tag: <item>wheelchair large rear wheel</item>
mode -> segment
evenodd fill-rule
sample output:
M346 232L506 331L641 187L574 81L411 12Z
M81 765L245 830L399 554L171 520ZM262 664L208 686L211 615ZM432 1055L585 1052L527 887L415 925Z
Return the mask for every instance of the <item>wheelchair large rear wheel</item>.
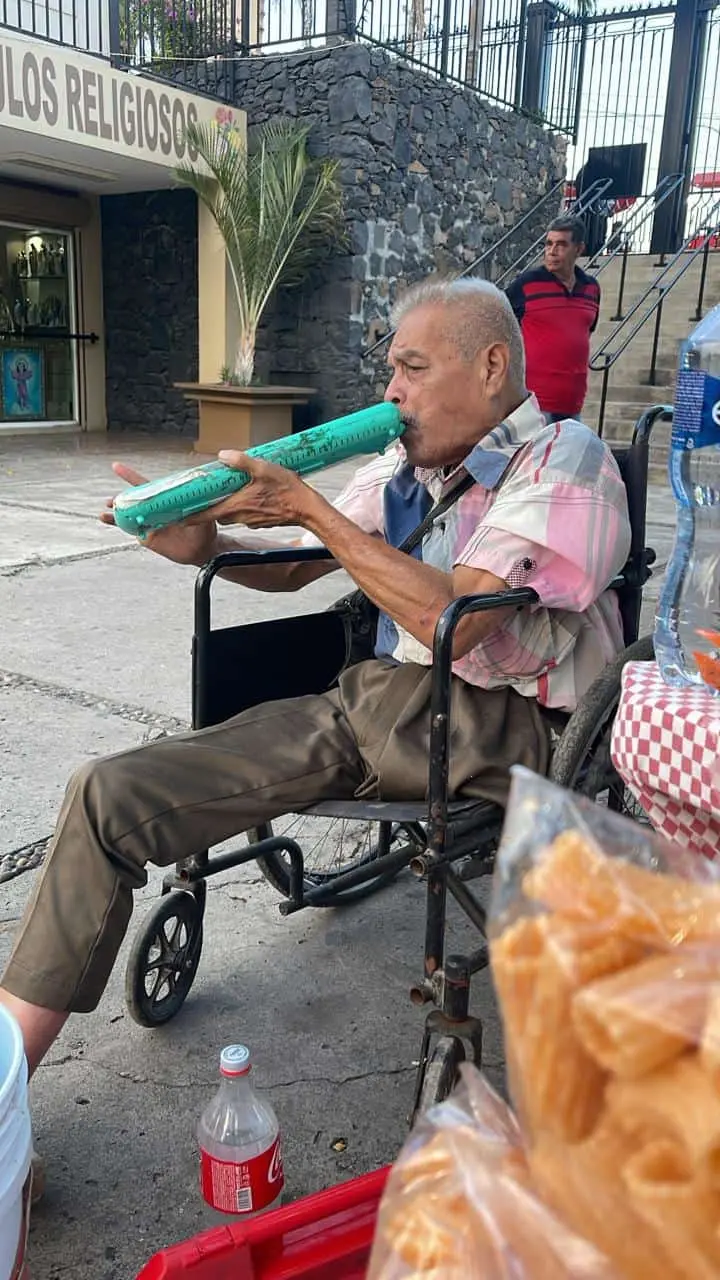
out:
M612 730L620 699L622 669L629 662L648 662L654 660L654 649L651 637L644 637L628 647L603 672L593 684L570 719L555 749L549 776L552 781L567 789L572 790L636 821L647 823L647 817L615 769L610 753Z
M329 817L311 813L287 816L247 832L251 844L275 835L282 835L295 839L303 850L305 890L320 888L327 889L327 898L316 904L323 906L347 905L361 900L392 882L397 877L398 871L381 873L364 884L340 892L334 891L334 883L341 874L375 862L391 850L396 851L404 841L416 852L422 852L426 846L425 832L421 824L380 822L357 818ZM257 864L265 878L285 897L290 897L290 861L283 853L272 853L258 858Z

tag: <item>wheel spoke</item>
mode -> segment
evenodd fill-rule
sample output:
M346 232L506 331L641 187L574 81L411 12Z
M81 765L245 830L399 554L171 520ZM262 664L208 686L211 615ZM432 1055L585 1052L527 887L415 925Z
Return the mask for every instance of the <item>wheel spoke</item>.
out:
M173 953L177 951L178 939L182 929L183 922L178 918L176 918L170 937L167 940L168 947Z
M610 750L612 731L612 721L606 723L596 738L587 754L586 761L580 771L575 788L580 793L613 811L643 825L649 825L649 821L644 811L617 772L612 761Z
M157 1003L159 994L163 987L167 983L167 978L164 971L158 971L150 991L147 992L149 1000L153 1004Z
M323 889L323 897L315 900L315 906L339 905L356 901L373 893L394 879L399 870L388 871L379 864L377 874L369 877L366 882L352 888L335 891L334 883L343 873L372 865L400 846L408 846L408 862L413 852L426 848L425 831L419 822L399 823L354 818L328 817L316 814L287 815L248 834L251 844L274 834L295 839L302 849L305 881L306 887ZM290 860L284 852L273 852L259 857L260 869L273 886L286 897L290 892Z
M328 818L317 815L294 815L277 827L279 833L298 840L303 850L304 864L308 878L322 877L340 873L358 865L374 856L373 847L375 840L374 823L365 820L338 818Z

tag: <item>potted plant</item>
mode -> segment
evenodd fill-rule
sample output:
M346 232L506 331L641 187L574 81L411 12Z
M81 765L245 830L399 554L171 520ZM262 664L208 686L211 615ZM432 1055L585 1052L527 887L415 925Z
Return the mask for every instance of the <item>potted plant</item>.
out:
M220 370L217 384L178 384L185 394L199 403L200 428L197 448L209 452L225 446L245 447L291 433L293 404L306 403L314 389L260 385L255 379L255 351L259 325L275 288L298 286L323 252L343 239L342 195L335 162L310 157L307 150L308 125L271 121L257 130L252 146L248 148L232 123L190 124L185 132L189 151L197 154L197 161L184 163L177 171L178 180L192 189L210 212L223 240L237 310L238 336L233 368Z

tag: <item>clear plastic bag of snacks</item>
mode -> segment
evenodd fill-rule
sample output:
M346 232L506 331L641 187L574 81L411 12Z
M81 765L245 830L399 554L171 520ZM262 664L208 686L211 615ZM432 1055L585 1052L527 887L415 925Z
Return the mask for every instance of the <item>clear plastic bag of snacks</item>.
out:
M481 1277L485 1280L543 1280L567 1277L620 1277L631 1280L720 1280L720 868L654 836L650 831L518 767L513 780L493 889L490 945L493 976L504 1024L506 1057L517 1125L485 1087L469 1085L474 1102L455 1097L434 1112L410 1138L389 1183L379 1221L371 1280L408 1280L412 1276ZM445 1268L432 1270L433 1250L420 1247L445 1230ZM450 1249L449 1205L462 1248ZM438 1168L433 1181L422 1169L432 1156ZM492 1240L494 1253L484 1257L485 1240Z
M390 1175L381 1204L368 1280L502 1280L618 1280L617 1274L593 1247L568 1230L533 1192L522 1135L509 1108L474 1067L463 1064L461 1084L449 1101L432 1109L418 1123Z

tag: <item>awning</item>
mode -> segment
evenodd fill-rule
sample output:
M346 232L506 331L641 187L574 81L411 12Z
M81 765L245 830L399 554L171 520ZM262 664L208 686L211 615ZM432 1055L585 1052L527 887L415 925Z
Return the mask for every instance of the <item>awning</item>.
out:
M68 187L85 193L115 193L163 188L173 184L175 168L186 156L184 132L188 122L227 121L228 105L137 74L115 70L105 59L48 43L3 33L0 42L0 169L4 177ZM234 111L234 123L244 129L244 113Z

